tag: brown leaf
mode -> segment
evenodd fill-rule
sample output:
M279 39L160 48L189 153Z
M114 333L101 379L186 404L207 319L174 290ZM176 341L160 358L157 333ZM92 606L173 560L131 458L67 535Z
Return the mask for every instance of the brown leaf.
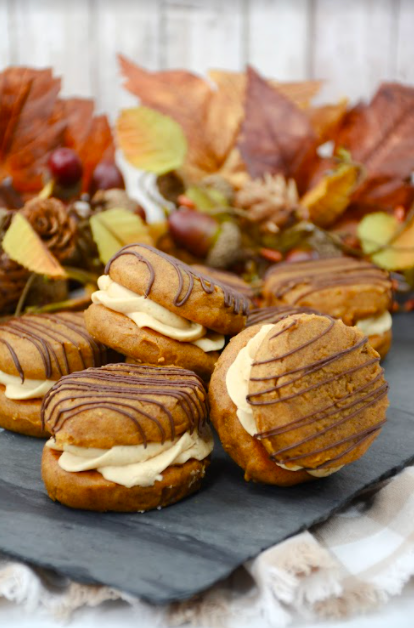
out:
M320 143L323 143L335 137L342 122L347 112L348 100L344 98L335 104L329 104L316 107L310 107L307 112L312 126L319 139Z
M62 105L66 122L66 126L64 140L65 146L72 148L78 153L83 165L83 175L82 188L84 192L88 190L93 172L98 163L104 159L114 159L115 149L112 133L108 120L105 115L94 116L94 105L92 100L74 98L62 101Z
M265 173L282 174L287 178L297 178L300 170L303 166L309 154L314 153L317 139L307 115L287 98L271 87L253 68L249 68L246 97L245 118L242 124L241 139L239 146L242 157L252 178L262 177Z
M414 88L395 83L383 83L369 104L358 104L346 114L336 138L336 147L343 147L351 153L353 160L363 164L367 174L363 183L358 187L353 196L354 201L360 204L374 205L378 207L393 207L403 200L407 203L412 195L409 179L414 168ZM319 171L330 166L330 160L320 163Z
M42 175L49 152L61 144L65 127L57 99L60 88L60 79L53 78L51 70L39 70L13 67L5 70L0 75L0 180L11 175L15 189L21 192L35 192L41 189L43 184Z

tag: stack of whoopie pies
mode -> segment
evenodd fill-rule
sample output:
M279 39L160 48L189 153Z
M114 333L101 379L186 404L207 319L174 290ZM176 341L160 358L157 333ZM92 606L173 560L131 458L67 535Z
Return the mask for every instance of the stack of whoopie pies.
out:
M244 471L245 480L287 486L331 475L362 456L380 432L386 418L388 388L374 343L384 355L389 346L391 335L388 317L391 295L389 275L365 262L346 259L276 265L265 277L262 309L251 310L251 295L239 277L188 265L146 244L124 246L109 262L85 314L26 315L0 324L0 426L34 436L50 437L43 450L42 473L49 497L71 507L101 511L144 511L169 505L198 490L209 464L213 443L209 415L225 450Z

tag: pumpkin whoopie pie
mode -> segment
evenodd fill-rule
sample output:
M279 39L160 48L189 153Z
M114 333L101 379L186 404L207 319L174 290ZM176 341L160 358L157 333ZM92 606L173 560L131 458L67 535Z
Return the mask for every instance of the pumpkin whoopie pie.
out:
M207 381L225 341L224 335L234 335L244 328L249 304L246 297L213 278L204 275L193 268L172 257L145 244L133 244L123 248L109 261L104 274L98 281L99 290L92 295L92 304L85 314L87 328L93 337L136 361L160 366L175 365L193 370Z
M200 378L192 372L181 368L140 365L114 364L65 376L49 392L44 399L42 411L45 424L53 436L45 445L42 461L42 474L49 497L70 507L89 510L135 512L167 506L198 490L205 473L213 446L211 431L207 425L208 403L207 394Z
M274 324L250 326L233 339L220 356L210 383L211 418L225 449L245 472L245 479L277 485L286 486L329 475L361 457L378 435L386 419L388 386L379 363L380 357L360 331L328 316L302 313L289 316Z
M276 264L269 269L265 277L263 288L265 305L290 305L305 306L340 319L347 325L356 325L368 337L372 345L384 358L390 347L392 338L390 309L392 304L392 284L388 273L367 261L344 256L333 258Z
M115 358L114 352L109 358L106 347L92 338L86 330L82 313L67 313L28 315L12 318L0 324L0 427L27 435L46 438L50 433L42 427L40 414L42 399L51 387L64 375L93 366L100 366Z

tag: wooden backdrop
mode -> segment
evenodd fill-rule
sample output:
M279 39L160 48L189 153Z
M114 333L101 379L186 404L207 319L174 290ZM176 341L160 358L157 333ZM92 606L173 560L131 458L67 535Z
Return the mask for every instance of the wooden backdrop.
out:
M115 53L121 52L150 69L182 67L201 72L210 67L241 69L248 61L267 75L283 80L314 78L327 79L320 100L336 98L345 94L353 98L368 97L381 79L393 79L414 83L414 0L0 0L0 66L28 64L39 67L52 66L63 78L64 94L95 97L99 110L109 112L113 118L118 108L133 103L134 99L122 90Z

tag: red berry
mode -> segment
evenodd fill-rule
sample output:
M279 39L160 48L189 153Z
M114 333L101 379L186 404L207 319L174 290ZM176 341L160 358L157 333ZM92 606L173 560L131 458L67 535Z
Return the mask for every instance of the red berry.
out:
M168 221L170 233L174 241L177 245L182 247L195 256L201 258L206 256L214 242L219 230L219 224L214 218L204 213L183 208L170 214Z
M98 190L119 189L125 189L125 183L121 172L114 162L109 160L102 160L96 167L92 175L90 192L93 194Z
M48 161L48 166L52 176L56 183L64 188L71 187L78 183L82 179L83 169L82 163L76 152L69 148L63 147L55 150L50 154Z

